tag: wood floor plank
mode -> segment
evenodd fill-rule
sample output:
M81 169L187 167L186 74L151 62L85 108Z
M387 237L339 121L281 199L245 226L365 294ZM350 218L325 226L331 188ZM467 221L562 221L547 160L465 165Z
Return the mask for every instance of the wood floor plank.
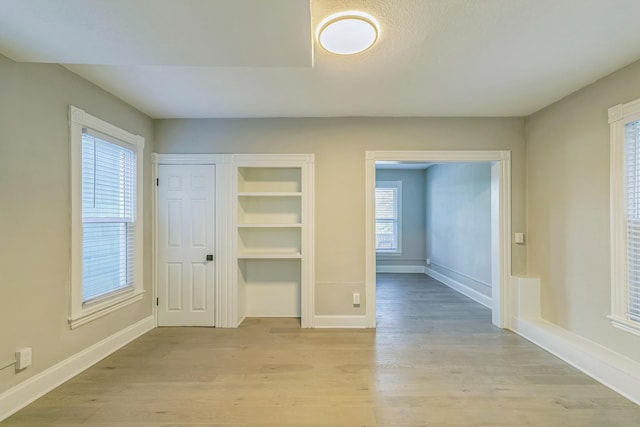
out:
M236 330L205 328L159 328L151 331L4 421L1 426L175 427L180 426L419 426L640 427L639 407L536 346L514 334L492 326L490 311L429 277L418 274L381 274L378 278L378 330L301 330L298 319L248 319Z

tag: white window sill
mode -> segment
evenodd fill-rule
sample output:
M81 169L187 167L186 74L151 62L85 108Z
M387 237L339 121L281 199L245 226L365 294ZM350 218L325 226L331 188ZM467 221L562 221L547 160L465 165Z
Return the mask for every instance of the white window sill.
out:
M627 319L621 318L612 315L608 317L612 323L613 326L624 331L640 336L640 322L634 322Z
M377 251L376 254L377 257L397 257L402 255L402 252L400 251L394 252L388 251L390 252L384 251Z
M145 292L142 290L134 291L136 290L126 293L91 306L72 316L69 320L69 324L71 329L81 326L115 311L119 309L139 301L143 298Z

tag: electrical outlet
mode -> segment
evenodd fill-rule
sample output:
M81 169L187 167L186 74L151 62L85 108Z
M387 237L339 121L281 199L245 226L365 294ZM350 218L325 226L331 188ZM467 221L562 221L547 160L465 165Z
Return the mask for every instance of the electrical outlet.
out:
M19 350L15 352L16 362L16 366L15 364L17 370L21 370L26 368L32 364L32 348L28 347Z
M354 292L353 295L353 305L356 307L360 306L360 293Z
M431 261L430 258L426 258L426 265L429 266L431 265Z

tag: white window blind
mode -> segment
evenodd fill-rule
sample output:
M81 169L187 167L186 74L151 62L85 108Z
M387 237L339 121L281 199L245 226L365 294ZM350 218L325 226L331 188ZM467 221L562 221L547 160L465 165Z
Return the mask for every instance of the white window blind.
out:
M136 152L126 147L128 145L89 129L83 129L82 138L82 299L83 303L134 286L135 252L136 179Z
M395 252L399 251L399 188L396 186L384 186L377 187L375 192L376 230L376 251L382 251Z
M625 141L624 145L625 155L625 174L624 178L626 205L626 224L627 244L626 277L627 313L630 320L640 322L640 120L625 125Z

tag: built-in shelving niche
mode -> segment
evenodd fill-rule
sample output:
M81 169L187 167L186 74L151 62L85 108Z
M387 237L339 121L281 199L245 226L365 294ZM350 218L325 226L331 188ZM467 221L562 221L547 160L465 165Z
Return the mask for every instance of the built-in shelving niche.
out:
M306 186L304 180L307 161L291 162L286 155L266 155L257 159L254 155L245 165L240 158L237 169L237 251L238 317L240 321L246 317L301 317L301 297L303 281L307 277L310 263L305 250L305 235L308 231L310 213L305 211L304 199L313 195L304 194Z

